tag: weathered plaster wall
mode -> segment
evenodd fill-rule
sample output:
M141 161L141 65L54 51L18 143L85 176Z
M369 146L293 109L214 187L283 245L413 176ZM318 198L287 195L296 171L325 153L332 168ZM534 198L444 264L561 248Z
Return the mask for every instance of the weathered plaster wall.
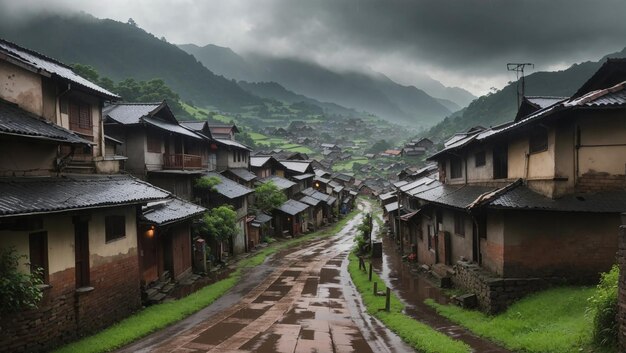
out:
M29 139L17 138L13 139L4 137L0 139L0 176L48 175L54 167L54 162L57 155L57 151L56 144L43 142L29 141Z
M492 210L487 215L486 223L487 225L487 238L480 238L480 248L482 259L482 266L492 272L501 275L503 274L504 248L504 223L502 211Z
M43 116L43 105L41 76L37 74L14 65L0 59L0 98L17 104L22 108L39 116Z

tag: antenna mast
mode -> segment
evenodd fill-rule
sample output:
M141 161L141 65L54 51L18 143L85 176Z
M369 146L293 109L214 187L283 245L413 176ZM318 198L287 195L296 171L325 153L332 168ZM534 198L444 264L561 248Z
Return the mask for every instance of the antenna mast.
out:
M518 109L521 104L521 99L524 97L525 91L524 68L527 66L534 68L534 64L530 63L507 63L507 71L516 71L517 83L517 103ZM521 79L521 88L520 85L520 77Z

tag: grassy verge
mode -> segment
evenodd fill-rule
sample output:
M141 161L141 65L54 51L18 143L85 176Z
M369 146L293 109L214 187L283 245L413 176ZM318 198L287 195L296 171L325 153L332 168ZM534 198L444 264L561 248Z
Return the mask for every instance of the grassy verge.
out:
M357 256L351 253L349 257L349 262L348 269L354 283L361 296L369 314L381 320L386 326L397 334L407 343L420 352L427 353L465 353L470 352L470 347L463 342L457 341L408 316L403 313L404 306L395 295L391 294L391 307L390 312L380 311L378 310L385 307L385 297L377 296L372 295L374 281L380 284L384 283L374 272L372 275L372 282L368 282L368 276L366 272L359 270Z
M612 352L609 350L592 347L592 318L584 313L588 305L587 300L594 292L594 288L584 287L564 287L547 290L527 297L515 303L504 313L493 316L489 316L477 311L467 310L455 306L438 304L431 300L426 300L427 304L435 308L440 314L478 334L501 344L507 348L517 352L565 353L582 351L587 352Z
M186 297L177 300L148 307L96 334L66 345L55 351L57 353L90 353L107 352L122 347L165 327L179 321L209 305L230 289L240 280L244 269L256 266L264 262L268 256L278 251L301 244L305 242L333 235L346 225L349 221L357 215L359 211L354 211L331 227L309 234L282 242L275 243L261 250L253 256L249 257L238 262L236 270L227 278L207 286Z

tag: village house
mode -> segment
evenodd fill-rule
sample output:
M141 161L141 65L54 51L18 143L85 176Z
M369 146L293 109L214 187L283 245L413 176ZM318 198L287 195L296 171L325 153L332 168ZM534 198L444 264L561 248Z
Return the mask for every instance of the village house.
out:
M272 156L259 155L255 155L250 157L250 170L260 179L268 177L272 175L277 175L281 176L280 173L284 176L283 168L281 164Z
M211 151L206 136L198 134L180 125L165 101L159 103L116 103L108 105L103 108L105 134L121 142L116 148L116 155L126 156L125 170L132 175L148 181L171 192L184 199L193 200L193 183L204 171L216 169L216 156L215 151Z
M569 281L589 283L596 281L600 272L608 270L615 261L617 228L620 223L620 214L626 207L626 114L626 59L610 59L571 97L543 107L537 106L526 115L518 115L513 122L488 129L476 127L447 141L444 148L428 159L438 162L439 179L425 182L412 188L402 185L399 217L406 217L414 211L416 230L408 235L409 242L416 245L418 262L433 266L442 277L453 273L452 280L458 285L477 293L480 307L491 312L502 310L513 300L527 293L555 282ZM514 295L500 296L496 294L504 286Z
M45 351L80 336L91 333L123 318L141 307L142 274L144 270L142 239L145 235L138 232L142 219L142 207L149 203L172 199L170 193L128 175L111 175L119 171L120 158L106 158L116 153L106 153L106 140L122 143L105 137L101 106L119 97L75 74L70 67L43 55L0 39L0 75L9 79L0 89L0 142L3 152L0 159L0 247L4 252L11 248L27 259L19 265L22 272L41 269L43 298L38 308L4 316L1 320L0 351ZM185 206L181 213L168 217L171 221L193 217Z

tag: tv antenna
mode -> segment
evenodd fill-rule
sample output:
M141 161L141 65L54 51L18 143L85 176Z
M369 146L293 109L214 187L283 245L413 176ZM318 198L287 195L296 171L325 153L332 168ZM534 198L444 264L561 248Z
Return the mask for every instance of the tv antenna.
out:
M516 72L517 82L517 103L518 109L521 104L521 101L524 96L525 92L524 70L526 66L531 66L529 67L534 68L534 64L530 63L507 63L507 70ZM521 85L519 84L521 80Z

